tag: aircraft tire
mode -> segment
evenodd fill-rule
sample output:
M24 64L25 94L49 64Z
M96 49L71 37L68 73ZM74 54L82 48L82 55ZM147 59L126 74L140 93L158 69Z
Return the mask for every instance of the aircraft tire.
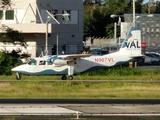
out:
M18 73L16 73L16 78L17 80L21 80L21 75Z
M69 81L70 80L73 80L73 76L69 75L71 76L68 76Z
M64 74L61 78L63 80L67 80L67 78Z

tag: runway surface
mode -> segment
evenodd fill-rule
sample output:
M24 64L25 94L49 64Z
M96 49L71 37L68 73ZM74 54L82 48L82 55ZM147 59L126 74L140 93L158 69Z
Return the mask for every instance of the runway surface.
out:
M98 105L92 104L88 105L84 104L0 104L0 115L17 115L21 116L30 115L30 116L37 115L41 116L52 115L61 117L64 116L73 116L77 117L86 116L126 116L159 116L160 118L160 106L159 104L151 105L143 105L137 104L139 105L125 104L107 104L109 105L103 104L96 104Z
M9 119L20 120L71 120L69 119L96 120L128 120L159 120L160 118L160 102L159 104L160 99L0 99L0 119L6 119L11 120Z

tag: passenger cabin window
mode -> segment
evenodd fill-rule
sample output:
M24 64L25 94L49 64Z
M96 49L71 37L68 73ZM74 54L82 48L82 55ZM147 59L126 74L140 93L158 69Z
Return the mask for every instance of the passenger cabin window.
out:
M39 61L39 65L45 65L46 62L44 60L42 61L43 60Z
M37 63L38 62L34 59L33 59L27 63L30 65L36 65Z

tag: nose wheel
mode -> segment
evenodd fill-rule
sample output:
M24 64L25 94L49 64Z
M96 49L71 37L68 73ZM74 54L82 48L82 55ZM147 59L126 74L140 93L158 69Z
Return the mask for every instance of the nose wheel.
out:
M16 73L16 78L17 80L21 80L21 75L18 73Z

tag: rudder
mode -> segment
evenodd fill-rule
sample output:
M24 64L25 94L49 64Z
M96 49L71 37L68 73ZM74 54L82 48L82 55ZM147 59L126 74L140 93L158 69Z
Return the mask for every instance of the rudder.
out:
M127 35L126 39L123 40L125 41L123 41L119 51L120 54L136 55L141 55L141 32L140 27L136 26L137 27L131 27L128 32Z

